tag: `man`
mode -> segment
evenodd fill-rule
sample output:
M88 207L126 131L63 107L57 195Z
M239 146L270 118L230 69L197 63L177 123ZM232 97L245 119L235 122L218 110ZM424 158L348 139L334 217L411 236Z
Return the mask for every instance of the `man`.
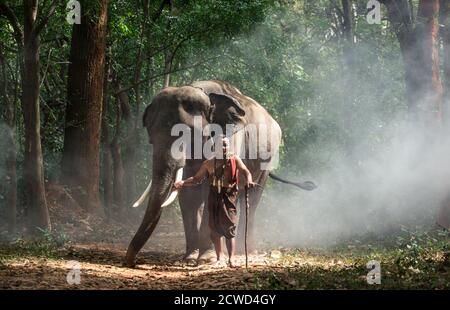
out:
M220 265L222 261L222 255L221 236L225 237L226 241L226 245L229 257L229 266L233 268L238 266L234 261L235 249L235 242L237 218L237 210L236 205L238 193L238 175L240 171L246 176L246 187L254 187L251 173L239 157L230 151L230 140L226 137L221 137L223 157L217 155L210 159L204 161L196 174L193 177L174 183L176 190L186 186L191 186L199 184L207 177L210 183L210 188L208 200L209 221L209 225L211 232L211 239L215 247L217 258L217 264Z

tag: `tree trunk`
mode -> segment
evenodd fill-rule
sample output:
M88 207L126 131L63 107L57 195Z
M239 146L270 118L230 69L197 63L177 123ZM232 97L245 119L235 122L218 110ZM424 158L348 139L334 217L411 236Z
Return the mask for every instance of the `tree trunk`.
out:
M341 82L344 89L351 89L357 80L355 72L356 72L355 67L355 41L353 27L353 21L352 4L350 0L342 0L341 31L344 39L342 42L342 55L343 67L342 69L343 77ZM348 92L346 96L342 98L341 104L342 108L342 128L345 133L344 145L347 158L352 159L354 155L354 140L352 136L352 130L354 122L354 106L356 98L351 92Z
M39 36L34 30L36 23L38 4L37 0L29 1L23 0L24 12L24 43L23 54L24 58L23 65L21 72L22 86L22 107L24 120L25 134L24 157L24 174L25 186L27 194L27 205L32 223L32 229L37 228L51 230L50 220L46 202L44 180L43 158L42 153L40 135L40 118L39 95L40 86L39 65L39 46L40 48Z
M351 1L349 0L342 0L343 14L343 32L346 39L349 43L354 43L353 26L353 18Z
M380 1L386 5L389 19L396 32L400 45L405 67L406 98L412 119L421 123L429 125L438 123L441 119L442 99L442 88L439 71L438 24L439 0L421 0L419 4L418 15L415 29L412 13L412 9L410 3L406 0L384 0Z
M127 96L121 98L119 95L116 100L117 100L116 111L115 132L114 137L110 145L110 149L113 162L113 197L114 205L118 207L118 212L121 212L125 205L125 179L124 181L125 174L123 165L122 156L121 146L119 143L119 139L121 131L121 120L122 116L123 106L127 106L127 103L123 101ZM115 84L116 86L120 87L116 79Z
M444 76L443 83L444 81L443 107L442 111L443 113L444 137L450 126L450 2L447 0L441 0L440 7L440 24L444 26L441 32L441 36L443 44L443 56ZM437 224L444 228L450 230L450 193L443 202L443 205L438 215Z
M174 53L169 50L171 49L166 49L164 53L164 77L163 88L166 88L170 86L170 73L172 70L173 54ZM171 21L169 20L167 24L167 28L166 31L170 33L171 25ZM168 5L169 5L169 9L172 13L173 7L173 2L169 0Z
M74 192L79 201L89 211L103 214L103 209L101 205L99 194L99 165L100 135L102 111L104 69L107 17L107 0L101 0L91 1L85 0L80 2L82 9L81 24L74 24L72 35L68 81L68 102L66 112L64 145L62 163L62 179Z
M439 45L439 25L438 21L439 11L439 0L423 0L419 2L419 7L417 15L415 33L417 45L418 60L416 66L420 71L414 73L419 80L419 96L414 104L411 108L413 113L418 115L418 119L428 125L434 126L440 123L442 118L442 84L440 78Z
M391 24L396 33L397 38L399 42L404 63L405 77L405 83L406 91L405 95L408 106L413 106L416 96L417 82L415 77L416 67L415 63L417 56L415 45L416 45L416 39L414 33L412 10L408 1L404 0L395 1L393 0L385 0L381 2L386 5L388 13L388 17Z
M140 113L141 99L141 91L140 84L138 83L141 77L143 58L144 53L142 48L146 31L146 25L149 14L149 0L144 0L142 4L143 14L143 19L141 25L139 41L140 41L139 48L136 61L136 65L134 74L135 94L136 100L134 116L129 118L127 128L127 138L125 139L123 164L124 168L126 188L125 193L125 199L127 204L131 204L136 197L137 192L136 175L136 150L138 149L139 141L138 124L141 123Z
M136 162L135 157L135 148L137 147L135 134L136 134L134 119L131 112L130 101L127 92L121 92L117 97L116 121L115 128L116 132L110 147L113 160L114 182L114 188L120 189L120 193L115 190L115 204L121 208L135 198L134 194L136 190L135 167ZM125 122L127 135L120 144L119 139L122 131L121 126L122 118ZM117 76L114 77L114 87L116 92L122 88ZM124 150L124 156L122 156L122 150Z
M438 136L436 130L440 126L442 119L442 84L440 79L439 60L439 25L438 20L439 12L442 21L443 13L449 5L447 0L441 2L447 6L440 11L440 0L420 0L416 21L416 27L413 26L412 9L412 4L406 0L382 0L388 10L389 19L397 34L405 65L406 96L413 125L422 127L428 136L427 143L434 140L433 137ZM437 223L443 227L450 228L450 198L448 198L438 216ZM448 83L447 75L450 70L446 54L444 68L445 82ZM449 38L444 39L445 50L448 50ZM442 35L448 35L448 26Z
M115 129L115 133L110 145L110 149L112 158L113 174L113 183L114 193L113 197L114 203L120 210L125 206L126 193L128 184L126 182L126 171L124 167L124 162L122 156L122 146L119 141L122 131L122 118L124 118L128 126L132 126L132 122L130 122L131 116L129 98L126 92L121 92L117 97ZM113 82L114 88L116 92L121 89L121 85L116 75L114 74ZM127 144L125 140L125 148Z
M118 208L120 213L124 209L125 205L124 192L125 192L124 171L122 160L121 149L118 143L114 140L110 146L113 162L113 173L114 177L113 188L114 193L113 195L114 203Z
M108 117L108 111L109 99L107 95L108 81L109 76L108 63L106 69L104 80L104 92L102 112L102 144L103 164L102 168L103 172L103 181L102 179L103 189L104 205L107 210L111 211L113 203L112 171L112 161L110 149L110 144Z
M123 167L124 171L124 181L126 185L125 190L125 195L124 197L127 204L131 204L136 197L136 150L138 147L138 133L137 128L135 125L135 121L129 121L127 128L128 134L125 140L124 147Z
M4 186L5 192L4 194L7 213L8 231L11 236L16 232L17 185L16 162L15 122L15 101L11 100L8 95L8 79L6 67L6 61L3 55L1 43L0 44L0 65L2 76L2 82L0 86L0 95L3 99L5 112L4 110L5 121L7 128L6 136L5 163L5 173Z
M170 86L170 73L172 69L172 60L171 53L168 51L165 52L164 67L164 79L163 88L166 88Z
M444 127L449 128L448 126L450 122L450 1L445 0L441 0L440 7L440 23L443 27L441 31L441 35L443 46L443 75L444 73L443 82L443 92L442 115L443 119Z

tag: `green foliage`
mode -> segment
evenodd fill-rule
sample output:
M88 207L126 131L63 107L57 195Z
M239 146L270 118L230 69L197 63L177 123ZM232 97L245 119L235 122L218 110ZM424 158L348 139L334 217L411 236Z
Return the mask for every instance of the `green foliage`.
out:
M448 289L450 284L450 245L448 241L448 233L443 233L439 231L421 232L414 232L410 231L403 234L402 245L398 245L397 237L393 237L389 240L384 240L382 244L374 246L369 244L369 242L349 244L338 246L332 251L319 249L299 250L292 250L285 252L279 263L288 268L257 272L253 284L255 289ZM372 260L380 261L381 271L381 285L369 285L366 280L366 276L369 271L365 265ZM392 242L391 246L387 245Z
M41 230L41 235L32 239L20 237L18 237L9 242L2 241L0 245L0 262L2 261L11 260L19 258L31 257L54 258L58 258L58 250L68 243L68 238L64 232L50 232L46 230Z
M172 7L165 1L149 1L149 11L147 19L143 20L144 14L143 1L109 1L108 18L108 60L111 65L111 72L125 88L138 80L146 79L154 75L162 74L166 55L173 54L173 70L177 70L189 60L200 49L213 46L231 39L235 35L249 31L255 23L263 21L268 8L274 2L270 0L246 1L172 1ZM41 135L44 159L45 176L47 180L58 181L61 157L64 139L67 75L72 26L66 22L66 12L65 3L61 3L41 34L40 60L41 64L41 86L40 93L41 115ZM23 182L22 177L24 132L20 100L20 83L19 68L16 62L19 56L11 25L4 17L0 17L0 35L2 52L7 62L8 78L8 93L15 101L16 108L18 159L18 177L19 187ZM137 124L140 124L141 113L153 95L162 85L162 78L153 78L142 84L139 95L133 87L127 92L130 102L132 116L137 115ZM149 176L148 155L148 146L138 149L138 161L136 165L142 173L137 176L137 184L144 186ZM111 85L105 95L109 99L108 125L112 134L115 130L115 120L118 111L116 105L115 90ZM8 3L21 25L23 20L21 0ZM143 51L142 75L135 77L135 67L140 48ZM179 75L172 75L172 83L184 83L186 77L190 76L189 70L181 70ZM81 5L84 10L96 9L99 1L82 1ZM49 9L49 2L39 2L39 16L45 16ZM139 130L139 141L146 141L144 130ZM141 106L135 104L137 95L141 96ZM118 138L120 142L127 138L125 133ZM158 11L163 2L166 2L162 11ZM146 30L141 37L143 26ZM124 161L127 155L124 151Z
M140 48L145 56L139 81L163 73L166 57L173 57L173 73L171 79L174 85L189 83L195 80L216 78L229 81L264 105L281 125L284 132L284 142L282 152L282 166L285 171L300 171L304 173L327 167L330 157L337 152L347 154L362 137L368 137L366 144L375 145L384 139L379 129L404 108L403 97L402 64L396 37L386 24L370 25L365 21L365 1L356 1L357 15L354 26L356 41L350 54L346 55L346 44L336 19L336 10L329 1L275 1L271 0L243 1L210 0L198 1L173 1L171 8L167 5L159 12L162 1L150 1L147 21L143 20L143 1L110 1L108 21L108 57L115 75L123 86L133 85L135 78L135 65ZM42 38L41 58L43 75L41 94L42 116L42 134L46 173L50 179L56 178L63 141L64 115L66 92L67 62L72 27L65 21L64 9L58 11L45 29ZM162 86L162 77L149 80L141 85L141 106L137 107L135 88L127 92L133 113L140 113L151 100L152 95ZM2 40L7 47L7 59L13 66L15 46L9 24L2 18L0 22ZM114 123L116 110L113 105L109 110L111 129ZM114 106L114 89L110 87L107 95ZM21 16L21 6L12 6L17 16ZM345 62L350 56L353 60L350 65ZM141 28L145 26L145 33L141 38ZM41 10L45 11L48 7L41 4ZM349 98L349 87L353 92ZM21 124L20 113L17 124ZM146 132L141 131L142 140ZM19 125L19 138L22 131Z

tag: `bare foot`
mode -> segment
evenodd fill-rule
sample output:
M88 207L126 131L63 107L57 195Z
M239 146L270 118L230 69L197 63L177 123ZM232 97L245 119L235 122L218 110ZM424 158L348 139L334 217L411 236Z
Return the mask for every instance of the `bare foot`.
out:
M229 267L232 268L239 268L240 266L240 265L236 263L234 259L230 259L229 262Z

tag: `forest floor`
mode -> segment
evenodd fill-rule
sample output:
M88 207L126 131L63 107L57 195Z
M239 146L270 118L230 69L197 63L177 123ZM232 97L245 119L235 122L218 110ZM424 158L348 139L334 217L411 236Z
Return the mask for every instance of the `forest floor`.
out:
M189 266L182 263L182 252L184 244L184 237L182 233L171 233L159 231L151 239L139 256L137 268L133 269L121 267L128 243L94 242L69 242L61 246L52 241L35 243L21 240L2 244L0 248L0 289L234 289L420 289L450 289L450 255L447 237L440 236L412 237L404 246L366 245L348 245L344 247L329 249L280 249L268 250L258 255L250 255L248 272L244 267L244 256L238 256L238 260L242 267L236 269L224 268L215 268L209 265L197 266ZM381 275L381 285L369 285L366 278L369 271L366 266L370 260L380 261ZM67 281L67 276L72 266L70 261L78 261L80 270L80 283L71 285Z
M124 255L138 223L119 223L88 216L80 210L68 215L50 202L50 210L54 224L54 233L44 233L44 240L35 241L17 237L12 239L0 241L0 289L443 289L450 289L450 245L448 233L435 229L420 232L402 231L392 238L383 240L355 240L327 248L277 248L262 245L260 253L249 256L249 269L245 270L245 258L242 254L238 258L241 268L232 269L227 267L217 268L209 265L189 266L183 263L184 235L181 221L164 212L156 230L138 257L137 268L133 269L121 267ZM367 284L367 263L372 260L380 262L381 284ZM68 284L67 277L73 266L73 260L79 264L80 284Z

